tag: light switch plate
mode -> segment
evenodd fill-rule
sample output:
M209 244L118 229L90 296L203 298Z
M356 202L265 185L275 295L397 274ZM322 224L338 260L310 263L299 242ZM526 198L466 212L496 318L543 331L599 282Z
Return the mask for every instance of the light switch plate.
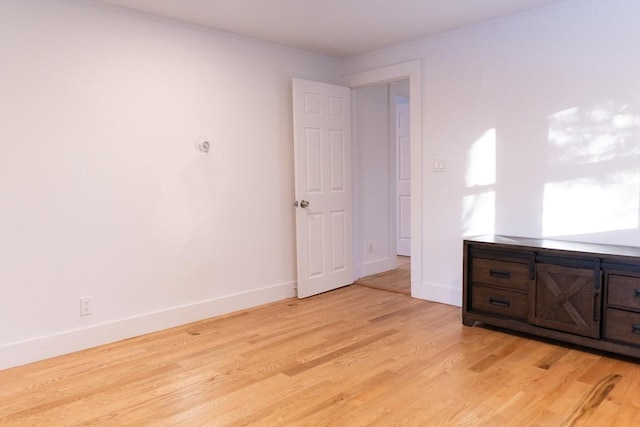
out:
M433 161L433 172L445 172L446 168L446 162L444 158L434 158Z

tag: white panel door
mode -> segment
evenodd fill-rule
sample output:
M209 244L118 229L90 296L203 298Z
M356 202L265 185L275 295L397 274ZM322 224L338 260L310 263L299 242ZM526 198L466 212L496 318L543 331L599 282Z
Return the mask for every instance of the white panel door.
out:
M349 88L293 78L293 107L296 219L297 261L297 290L299 299L348 285L353 282L352 225L351 142L350 107L350 92Z
M410 112L409 103L396 104L396 119L397 181L397 251L398 255L411 256L410 204L411 199L410 190L411 185L410 160Z

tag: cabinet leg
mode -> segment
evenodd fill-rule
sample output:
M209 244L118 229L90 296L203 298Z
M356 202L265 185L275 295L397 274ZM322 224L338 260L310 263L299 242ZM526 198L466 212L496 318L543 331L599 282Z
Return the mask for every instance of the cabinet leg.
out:
M475 324L475 320L473 320L469 319L464 316L463 317L462 322L464 326L473 326Z

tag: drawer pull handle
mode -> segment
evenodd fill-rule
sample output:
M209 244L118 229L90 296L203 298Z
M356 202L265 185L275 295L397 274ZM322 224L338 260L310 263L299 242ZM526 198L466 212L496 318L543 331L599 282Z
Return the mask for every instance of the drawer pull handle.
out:
M499 307L509 308L510 306L510 300L502 298L496 297L489 297L489 303L492 305L501 306Z
M631 332L635 334L640 334L640 324L632 324Z
M493 277L509 279L510 277L510 273L509 271L499 270L490 269L490 275Z
M634 289L634 297L636 298L640 298L640 289Z

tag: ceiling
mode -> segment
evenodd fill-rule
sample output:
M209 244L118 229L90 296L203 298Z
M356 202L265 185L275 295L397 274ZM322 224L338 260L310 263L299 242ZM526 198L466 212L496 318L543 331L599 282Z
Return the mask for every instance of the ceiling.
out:
M102 3L184 22L213 28L274 43L341 58L350 57L403 42L430 36L556 3L565 0L97 0Z

